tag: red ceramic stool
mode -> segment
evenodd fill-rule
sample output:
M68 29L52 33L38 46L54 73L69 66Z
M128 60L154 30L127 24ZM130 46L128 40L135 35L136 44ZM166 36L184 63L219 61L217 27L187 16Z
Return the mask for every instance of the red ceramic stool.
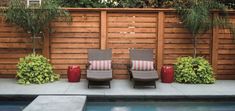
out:
M81 71L79 66L68 66L67 75L69 83L70 82L79 82L81 77Z
M163 66L161 70L161 79L163 83L172 83L174 80L174 67L169 65L165 65L167 66Z

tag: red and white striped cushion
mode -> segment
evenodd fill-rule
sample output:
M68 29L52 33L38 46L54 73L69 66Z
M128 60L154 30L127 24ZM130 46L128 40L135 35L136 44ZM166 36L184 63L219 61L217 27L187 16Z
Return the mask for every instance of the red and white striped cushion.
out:
M132 70L145 71L154 70L153 61L147 61L137 60L133 60L132 63L132 69L131 67Z
M90 70L110 70L111 68L111 60L91 60L93 61L89 61L90 66L89 67Z

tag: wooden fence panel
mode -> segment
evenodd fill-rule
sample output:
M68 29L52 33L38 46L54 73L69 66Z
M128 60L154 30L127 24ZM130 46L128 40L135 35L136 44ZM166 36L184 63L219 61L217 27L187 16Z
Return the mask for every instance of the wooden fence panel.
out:
M163 51L164 55L163 62L165 64L169 64L171 65L175 63L177 57L188 56L193 56L193 38L190 32L185 28L183 26L178 17L176 13L172 12L169 12L165 13L165 24L164 29L165 27L164 38L164 47ZM208 31L207 33L199 37L198 36L197 45L197 54L198 56L202 56L209 60L210 62L211 41L212 35L211 31Z
M218 44L218 51L217 70L218 71L216 76L217 76L218 79L235 79L235 45L234 38L232 38L231 34L228 30L224 29L219 29ZM231 14L230 15L230 21L233 21L234 24L235 18L235 14L233 13Z
M16 66L19 61L19 58L23 57L30 53L32 53L32 45L30 35L23 32L22 29L19 28L12 25L10 25L4 22L3 17L0 17L0 78L9 77L15 77L17 68ZM36 39L37 46L37 52L41 54L41 50L40 45L42 45L42 43L41 38L37 38L39 39Z
M99 32L100 28L100 13L98 12L73 12L72 14L73 20L71 24L68 24L65 22L54 21L51 25L52 31L50 35L50 54L51 62L55 68L55 72L62 75L62 77L65 77L67 73L67 67L70 65L78 65L81 67L82 71L82 76L85 77L85 66L87 63L87 49L94 48L99 48L100 46L100 36Z
M128 78L127 66L129 63L129 49L135 48L138 49L154 49L155 59L158 71L160 71L161 66L167 64L173 65L177 57L184 56L192 56L193 52L193 40L192 36L186 28L184 28L177 15L173 10L157 10L144 9L140 11L140 9L126 9L128 10L108 9L103 10L99 9L74 9L70 11L74 21L70 24L56 20L51 23L51 30L44 36L48 37L44 39L37 39L37 51L42 54L42 47L44 56L50 58L51 62L55 69L55 72L62 75L62 77L66 77L67 69L68 65L79 65L82 70L82 78L86 77L85 65L87 62L87 49L93 48L98 49L104 49L111 48L113 51L113 71L115 79L124 79ZM215 69L216 77L219 79L235 79L235 44L228 30L216 29L215 27L214 29L199 37L197 47L198 55L207 58ZM16 65L20 58L32 52L31 49L32 48L30 35L25 33L20 29L4 22L4 20L0 17L0 77L14 77L16 73ZM233 11L229 16L232 22L235 23L235 15ZM43 40L45 44L41 44Z
M129 63L129 49L135 48L138 49L144 49L149 48L155 50L156 46L157 36L156 28L157 24L157 18L156 13L108 13L108 24L107 22L108 38L107 42L108 48L113 48L113 69L114 77L120 79L128 78L128 73L127 66Z

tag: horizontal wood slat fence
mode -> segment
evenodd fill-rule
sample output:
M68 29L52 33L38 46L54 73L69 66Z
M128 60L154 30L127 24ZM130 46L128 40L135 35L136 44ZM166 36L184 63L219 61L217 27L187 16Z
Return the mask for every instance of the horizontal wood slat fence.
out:
M128 78L127 66L129 63L129 49L135 48L138 49L154 49L156 65L157 70L160 71L162 65L173 65L177 57L184 56L191 56L193 53L193 39L190 33L183 26L174 9L94 9L70 8L70 11L74 21L70 24L56 20L51 23L51 30L44 34L44 37L37 39L37 51L47 57L53 65L55 72L62 75L62 77L66 77L67 69L68 65L79 65L82 70L82 78L86 77L85 65L87 64L87 49L97 48L98 49L104 49L111 48L113 51L113 68L114 78L119 79L124 79ZM235 45L229 31L226 29L222 29L215 27L210 31L200 37L199 38L197 48L199 56L202 56L209 60L213 67L217 79L235 79ZM14 77L16 73L16 65L20 57L23 57L32 52L31 49L32 48L30 35L25 33L19 28L8 24L4 22L3 17L0 17L0 77ZM230 20L235 24L235 15L234 11L229 11ZM217 16L218 12L213 11L211 15Z

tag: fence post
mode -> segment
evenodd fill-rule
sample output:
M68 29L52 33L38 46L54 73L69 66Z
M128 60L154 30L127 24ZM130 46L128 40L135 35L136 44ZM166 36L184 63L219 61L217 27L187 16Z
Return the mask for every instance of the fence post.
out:
M157 70L159 75L160 75L162 64L163 66L163 50L164 46L163 48L164 42L164 16L165 18L164 12L159 12L158 15L157 30L157 50L156 48L157 52L156 54L157 60L156 58L157 64Z
M50 44L49 33L49 29L45 29L44 32L43 45L43 51L42 52L44 56L45 57L49 59L50 59Z
M101 16L100 23L100 46L101 50L102 50L106 49L107 45L107 11L101 11L101 15L100 18Z
M218 43L219 29L218 27L213 27L212 34L212 42L211 57L211 62L213 69L214 73L217 74L217 69L218 55ZM218 13L213 13L213 18L214 20L217 15L218 17Z

